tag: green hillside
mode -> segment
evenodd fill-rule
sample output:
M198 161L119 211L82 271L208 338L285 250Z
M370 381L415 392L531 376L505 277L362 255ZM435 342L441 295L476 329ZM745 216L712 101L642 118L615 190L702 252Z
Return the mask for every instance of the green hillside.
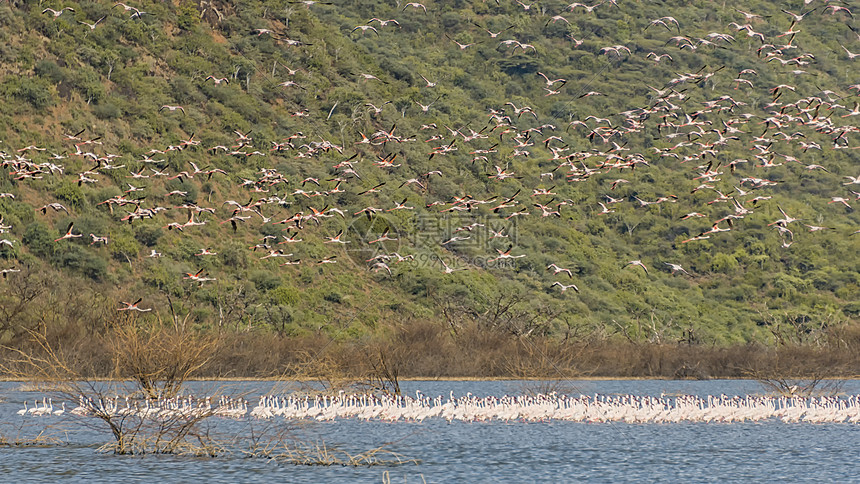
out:
M860 149L855 20L839 4L751 1L739 7L707 1L605 2L592 8L548 0L527 5L512 1L388 2L183 1L122 3L51 1L4 3L0 8L0 111L3 169L0 186L5 243L0 249L6 274L0 289L5 344L22 340L30 329L51 329L63 336L97 333L134 311L117 312L141 298L135 317L198 329L286 336L323 335L343 341L383 338L415 322L437 323L452 331L469 324L516 336L583 337L726 345L742 343L821 343L833 330L856 324L860 313L860 215ZM800 22L783 10L806 14Z

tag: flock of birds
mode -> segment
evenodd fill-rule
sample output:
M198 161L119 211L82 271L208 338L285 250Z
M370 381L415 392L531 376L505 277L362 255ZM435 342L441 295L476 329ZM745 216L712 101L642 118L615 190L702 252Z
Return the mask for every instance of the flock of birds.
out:
M145 219L164 219L164 229L188 234L197 226L217 224L235 232L251 224L281 226L287 235L267 235L247 248L261 259L280 260L279 266L338 264L346 247L381 248L365 263L368 270L392 275L395 264L413 262L415 254L392 252L384 247L407 246L390 227L367 241L343 229L362 217L372 221L392 212L412 211L419 202L428 213L468 215L482 210L495 214L496 227L478 219L453 230L431 248L444 274L476 267L458 256L457 246L472 237L473 231L486 230L490 253L485 264L529 256L513 244L506 222L516 217L558 219L576 202L559 195L557 186L591 182L606 188L600 199L591 201L593 216L608 216L627 204L645 211L662 204L685 203L692 208L680 220L704 219L703 228L679 243L694 243L743 230L742 220L760 211L780 214L766 220L787 249L794 243L797 230L823 234L834 229L772 204L772 188L782 181L769 179L768 171L785 164L798 177L805 172L833 183L831 197L822 201L821 208L835 205L849 213L860 198L860 176L846 173L831 174L824 155L820 164L807 161L817 152L856 151L859 127L847 122L860 114L860 84L803 92L792 83L770 84L760 79L785 79L814 74L808 69L817 59L799 43L800 33L813 16L828 15L853 20L851 9L830 2L799 14L784 10L784 17L768 18L736 8L738 22L727 22L724 30L697 37L681 35L686 27L669 15L648 22L649 35L673 35L665 43L690 52L739 47L746 37L770 71L765 77L751 67L736 70L707 63L695 72L681 72L653 90L649 102L603 118L595 114L560 125L538 122L545 115L514 101L489 108L485 119L453 127L433 123L433 107L443 97L433 92L442 81L419 75L425 84L418 87L432 103L417 103L422 124L418 133L403 133L396 122L342 144L298 131L267 147L257 145L252 134L236 130L233 145L203 146L192 134L174 145L154 147L137 157L113 152L97 137L84 136L85 130L64 136L64 146L28 146L0 152L2 163L17 186L47 177L73 177L81 187L106 185L108 173L122 185L123 193L98 202L120 222L132 224ZM488 195L462 193L449 199L431 199L433 179L451 175L440 170L414 171L399 156L398 146L408 143L427 143L427 160L456 155L467 165L483 164ZM318 159L324 155L338 160L329 167L329 178L302 173L296 179L279 172L274 163L259 168L255 177L241 177L208 164L218 156L240 159ZM646 171L654 164L671 162L690 167L689 176L672 183L680 192L649 198L637 191L635 179L621 172ZM248 200L221 200L214 204L187 200L188 191L167 188L170 181L200 182L224 176L248 192ZM537 71L544 85L542 94L586 102L588 97L617 95L594 91L565 93L568 80ZM633 46L610 45L594 53L614 60L638 55L657 63L674 62L670 52L641 52ZM594 15L602 9L617 8L617 1L608 0L589 5L574 3L561 12L546 13L546 25L571 22L564 15ZM513 26L496 32L481 27L500 48L532 54L536 46L517 40ZM635 261L619 261L619 267L646 272L656 263L672 275L693 276L678 260ZM308 233L314 232L331 251L326 257L309 259L293 255ZM111 243L108 234L77 232L73 220L54 242L65 243L84 238L97 248ZM400 28L397 19L374 19L351 30L363 35ZM259 28L249 34L292 46L303 44L271 29ZM170 170L168 156L177 151L194 152L194 160L178 171ZM644 151L628 144L630 137L657 132L654 146ZM562 259L546 266L547 273L571 280L575 276ZM365 207L357 211L336 205L338 195L349 192ZM379 127L388 101L363 105ZM216 279L201 269L183 274L183 278L199 285ZM432 14L434 9L413 1L402 8L403 15ZM163 116L187 116L184 105L153 106ZM36 209L44 215L57 212L73 215L65 205L52 201ZM115 6L137 20L147 13L119 2ZM758 107L751 99L762 90L770 92L770 102ZM118 311L150 311L136 302L123 302ZM200 247L196 258L216 257L217 247ZM526 187L509 193L505 179L520 179ZM360 73L358 79L367 83L388 82L374 74ZM764 35L764 23L782 25L779 35ZM69 158L88 168L71 173L63 163ZM451 39L450 48L463 51L476 45ZM533 6L517 1L524 15L540 15ZM711 97L701 102L689 102L697 88ZM45 9L43 14L59 17L73 8ZM550 286L578 291L577 285L554 280ZM280 85L287 89L307 89L291 78ZM312 114L300 105L292 115L298 120ZM230 78L209 75L204 82L229 83ZM750 156L728 160L724 152L747 152ZM584 138L594 144L587 149L573 150ZM105 17L92 23L79 22L94 31ZM410 189L413 193L402 199L394 190ZM849 62L858 56L843 46ZM539 176L528 175L536 164L541 169ZM14 247L19 241L4 239L1 243ZM326 220L344 219L333 228ZM575 50L584 40L571 38ZM157 248L146 257L162 257ZM2 277L20 269L5 268ZM550 156L535 155L540 147ZM308 7L321 2L297 2ZM12 228L0 222L3 233Z
M726 423L777 420L787 423L860 423L860 395L844 397L756 396L691 396L582 395L575 397L555 393L533 395L476 397L470 394L457 398L451 393L447 400L441 396L433 398L417 393L416 397L391 395L347 394L342 392L335 396L260 396L258 404L250 409L246 399L221 396L214 405L213 398L189 396L140 401L118 397L94 400L81 395L78 406L68 412L73 415L107 418L134 417L153 420L190 419L213 417L268 419L276 417L293 420L337 421L347 419L394 422L420 422L426 419L471 422L511 421L534 422L562 421L592 423L622 422L635 423L722 422ZM60 409L54 409L51 398L43 398L42 402L18 411L18 415L38 417L61 416L66 413L64 401Z

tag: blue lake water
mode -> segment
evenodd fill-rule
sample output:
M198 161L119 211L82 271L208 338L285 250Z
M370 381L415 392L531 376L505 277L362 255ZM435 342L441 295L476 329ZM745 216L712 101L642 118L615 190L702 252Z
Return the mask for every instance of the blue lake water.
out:
M44 430L67 443L56 447L0 448L0 482L84 481L89 482L382 482L385 477L393 483L452 482L631 482L644 481L729 482L857 482L860 478L860 425L786 423L775 420L753 423L703 423L649 424L546 422L463 422L434 419L418 423L347 420L290 424L249 419L217 423L219 435L262 433L288 428L289 437L305 442L317 442L356 453L390 443L386 448L419 463L394 466L348 467L301 466L236 455L208 458L179 457L162 455L125 456L97 453L95 449L112 438L104 429L85 426L89 419L71 417L32 417L15 415L25 402L41 398L42 392L22 392L20 383L0 383L0 420L4 437L29 436ZM763 393L765 389L754 381L575 381L558 388L574 394L635 394L745 395ZM541 387L533 382L402 382L403 392L415 394L416 389L429 396L472 393L477 396L515 394ZM244 392L253 403L258 395L282 388L269 383L199 383L190 384L190 389L201 396L217 388L222 392ZM847 381L841 389L847 394L860 393L860 381Z

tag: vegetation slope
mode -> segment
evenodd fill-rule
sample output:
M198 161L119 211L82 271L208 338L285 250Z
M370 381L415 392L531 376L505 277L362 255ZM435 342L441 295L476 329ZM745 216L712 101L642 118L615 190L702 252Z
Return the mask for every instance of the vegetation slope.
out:
M820 3L751 1L740 7L705 1L605 2L592 9L550 0L527 5L512 1L394 2L182 1L121 3L56 1L6 3L0 9L3 174L0 179L0 206L8 244L0 246L5 268L2 295L4 341L16 342L30 330L49 328L67 336L98 333L116 322L120 309L142 297L140 317L196 329L286 336L319 335L352 342L385 337L418 322L431 322L455 333L468 323L513 336L581 337L716 344L815 342L857 322L860 306L856 199L858 164L856 61L848 56L860 46L853 16ZM201 225L174 229L192 214ZM319 211L327 216L278 222ZM160 206L155 216L127 216ZM58 240L72 222L74 238ZM360 211L368 206L382 210L370 217ZM277 244L285 234L303 242ZM72 7L56 17L48 8ZM800 22L790 15L812 9ZM509 249L513 259L492 260ZM689 241L714 226L721 230ZM571 271L554 274L550 263ZM509 207L492 209L513 196Z

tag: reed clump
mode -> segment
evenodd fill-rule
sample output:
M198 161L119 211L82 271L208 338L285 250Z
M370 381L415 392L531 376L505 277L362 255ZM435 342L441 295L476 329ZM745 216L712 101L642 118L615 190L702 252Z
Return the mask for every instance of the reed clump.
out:
M320 442L294 442L290 443L280 442L274 445L270 443L253 450L245 452L248 457L273 459L279 462L296 465L313 466L393 466L411 464L417 465L421 462L416 459L409 458L385 448L388 444L357 453L351 453L322 441Z
M59 433L52 433L50 429L43 429L37 435L31 436L25 436L20 433L14 436L10 436L0 432L0 448L42 447L54 447L66 445L68 443L60 438Z

